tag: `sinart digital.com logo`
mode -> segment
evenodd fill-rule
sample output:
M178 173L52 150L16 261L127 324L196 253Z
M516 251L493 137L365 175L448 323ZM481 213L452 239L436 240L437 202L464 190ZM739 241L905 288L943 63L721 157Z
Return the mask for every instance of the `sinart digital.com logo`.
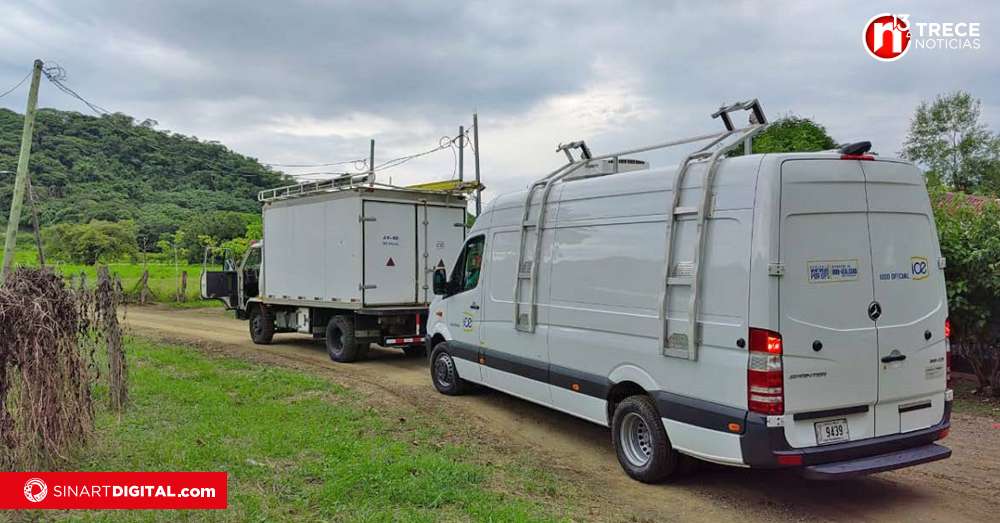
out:
M32 478L27 481L24 486L24 494L29 501L36 502L40 502L45 499L47 492L47 485L43 480L36 478ZM36 486L38 490L35 492Z

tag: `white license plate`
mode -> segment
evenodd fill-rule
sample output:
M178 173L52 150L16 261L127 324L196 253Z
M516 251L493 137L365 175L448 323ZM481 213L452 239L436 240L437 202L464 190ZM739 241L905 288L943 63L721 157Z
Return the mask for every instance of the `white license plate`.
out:
M814 424L817 442L818 445L821 445L846 441L850 440L848 429L848 424L846 419L837 419L837 420L818 422Z

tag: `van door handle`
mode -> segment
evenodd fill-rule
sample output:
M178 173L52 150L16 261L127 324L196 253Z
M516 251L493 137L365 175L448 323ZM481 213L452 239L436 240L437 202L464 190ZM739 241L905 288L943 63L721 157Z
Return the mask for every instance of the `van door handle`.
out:
M480 308L480 306L474 302L469 306L471 308L469 309L479 310Z
M881 358L882 363L887 363L906 360L907 356L903 354L898 354L896 355L892 355Z

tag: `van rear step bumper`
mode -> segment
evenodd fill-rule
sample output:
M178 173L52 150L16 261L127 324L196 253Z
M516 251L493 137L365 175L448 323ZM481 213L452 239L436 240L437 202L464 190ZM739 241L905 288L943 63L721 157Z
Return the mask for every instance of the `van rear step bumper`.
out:
M924 446L907 449L885 454L839 462L808 466L802 468L802 474L806 479L821 480L836 480L853 478L864 475L898 469L944 459L950 457L952 453L951 449L935 444L929 444Z

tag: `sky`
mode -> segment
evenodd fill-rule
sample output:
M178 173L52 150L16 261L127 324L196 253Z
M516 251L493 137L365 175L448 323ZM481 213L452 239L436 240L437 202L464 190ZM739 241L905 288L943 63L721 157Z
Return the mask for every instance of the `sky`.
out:
M565 158L554 150L559 143L583 139L598 154L719 130L722 123L709 117L722 104L757 97L771 120L790 113L815 119L840 143L870 140L881 155L894 155L901 149L915 106L942 93L965 90L982 100L983 119L995 132L1000 126L1000 3L984 1L940 2L815 2L515 0L448 2L429 0L347 2L320 0L176 0L156 2L129 0L57 1L0 0L0 93L24 78L35 58L64 67L67 85L101 108L159 122L157 128L222 143L240 153L274 164L321 164L367 157L370 138L376 140L376 163L437 147L443 136L456 137L459 125L471 126L472 113L478 110L484 199L523 187L560 165ZM886 12L910 14L911 22L980 23L979 49L911 49L896 62L879 62L867 54L861 32L870 18ZM448 148L380 173L378 181L398 185L450 179L456 175L456 150ZM90 109L43 81L39 105L86 113ZM0 106L23 113L28 84L0 100ZM646 156L653 166L677 163L683 149ZM350 165L327 168L287 168L290 173L354 169ZM465 173L472 178L472 154L467 148Z

